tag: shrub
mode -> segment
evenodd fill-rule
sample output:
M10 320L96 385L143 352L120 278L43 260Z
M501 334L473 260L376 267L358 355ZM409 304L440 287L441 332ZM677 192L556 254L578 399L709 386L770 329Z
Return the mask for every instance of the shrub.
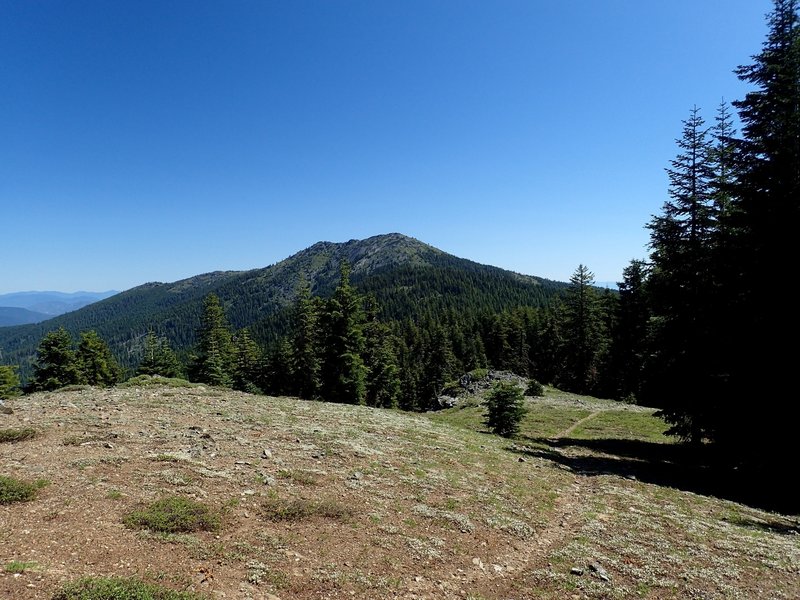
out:
M484 404L487 408L485 424L496 434L506 437L510 437L518 433L520 423L527 410L524 404L524 397L521 390L513 382L498 382L488 394Z
M332 519L344 519L352 514L352 509L343 505L329 500L311 501L302 499L284 500L277 498L268 498L262 506L262 515L270 521L297 521L311 518L317 516Z
M66 585L53 596L51 600L206 600L206 596L186 591L177 591L144 582L133 578L111 577L88 577Z
M124 517L123 522L125 526L134 529L148 529L155 532L168 533L182 533L198 531L214 531L220 527L220 517L203 504L182 496L172 496L157 501L142 510L134 511Z
M544 386L540 382L535 379L531 378L528 383L525 393L526 396L536 397L540 397L544 396Z
M33 500L38 490L47 483L43 480L32 483L25 482L14 478L0 475L0 505Z
M30 428L24 428L20 429L14 428L0 430L0 443L7 442L18 442L34 438L37 434L37 430Z
M478 368L471 370L468 374L473 381L483 380L487 377L489 372L488 369L482 368Z

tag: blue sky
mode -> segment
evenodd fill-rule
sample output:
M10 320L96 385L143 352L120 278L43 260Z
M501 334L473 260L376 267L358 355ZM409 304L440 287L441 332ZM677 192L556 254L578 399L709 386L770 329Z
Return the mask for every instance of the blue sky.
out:
M270 265L320 240L339 241L398 231L460 256L529 274L566 281L579 263L588 265L599 281L617 281L629 259L646 257L646 223L667 198L665 167L675 154L682 121L695 103L710 123L720 100L741 98L746 90L731 71L761 49L770 0L396 0L56 1L0 0L0 206L4 217L0 293L25 290L122 290L150 281L172 281L208 271L249 269Z

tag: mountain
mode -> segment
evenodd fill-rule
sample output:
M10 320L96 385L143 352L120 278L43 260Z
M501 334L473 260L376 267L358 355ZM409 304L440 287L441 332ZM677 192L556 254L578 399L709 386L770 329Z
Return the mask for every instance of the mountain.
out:
M0 295L0 307L11 307L20 308L44 315L39 321L79 309L90 304L117 294L117 291L95 292L88 292L82 291L71 293L52 291L27 291ZM29 323L37 321L25 321Z
M24 308L0 306L0 327L36 323L50 318L50 315L29 310Z
M137 363L143 337L150 328L167 337L177 351L185 351L194 345L204 297L212 292L219 296L233 329L248 327L256 340L263 344L273 341L287 329L289 308L303 282L308 282L314 295L328 296L337 285L341 262L347 260L352 268L351 282L363 292L374 294L384 309L383 317L390 319L435 319L449 311L496 312L514 306L545 306L566 284L519 274L456 257L410 237L395 233L342 243L320 242L274 265L255 270L213 272L171 283L148 283L43 323L0 329L0 363L19 364L24 375L32 362L38 342L47 332L62 326L75 335L82 331L93 329L111 345L121 362L129 367Z

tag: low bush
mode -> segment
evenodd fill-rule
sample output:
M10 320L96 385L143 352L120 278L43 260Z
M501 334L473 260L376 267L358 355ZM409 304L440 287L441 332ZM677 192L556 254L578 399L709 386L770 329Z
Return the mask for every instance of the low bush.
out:
M220 516L203 504L182 496L172 496L157 501L142 510L133 511L124 517L123 522L125 526L134 529L147 529L154 532L169 533L184 533L198 531L216 531L220 525Z
M207 600L207 596L185 591L177 591L144 582L134 578L110 577L88 577L65 585L53 596L51 600Z
M538 397L542 397L545 393L544 386L540 382L535 379L531 378L528 383L527 388L525 392L525 396Z
M46 485L47 481L41 480L31 483L26 482L10 477L0 475L0 505L33 500L36 496L38 490Z
M34 438L37 434L36 430L32 428L10 428L0 430L0 443L8 442L11 443L18 442Z

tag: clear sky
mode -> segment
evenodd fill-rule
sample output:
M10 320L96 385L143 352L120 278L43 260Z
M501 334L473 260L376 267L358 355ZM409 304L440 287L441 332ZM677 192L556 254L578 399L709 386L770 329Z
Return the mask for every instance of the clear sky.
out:
M0 293L27 290L122 290L150 281L172 281L212 270L238 270L268 266L320 240L339 241L399 231L462 257L532 275L566 281L579 263L587 264L599 281L617 281L630 259L646 257L647 222L667 198L665 168L675 152L682 121L696 103L710 124L720 100L741 98L746 90L731 71L761 49L770 0L145 0L123 2L79 0L0 0L0 213L2 217Z

